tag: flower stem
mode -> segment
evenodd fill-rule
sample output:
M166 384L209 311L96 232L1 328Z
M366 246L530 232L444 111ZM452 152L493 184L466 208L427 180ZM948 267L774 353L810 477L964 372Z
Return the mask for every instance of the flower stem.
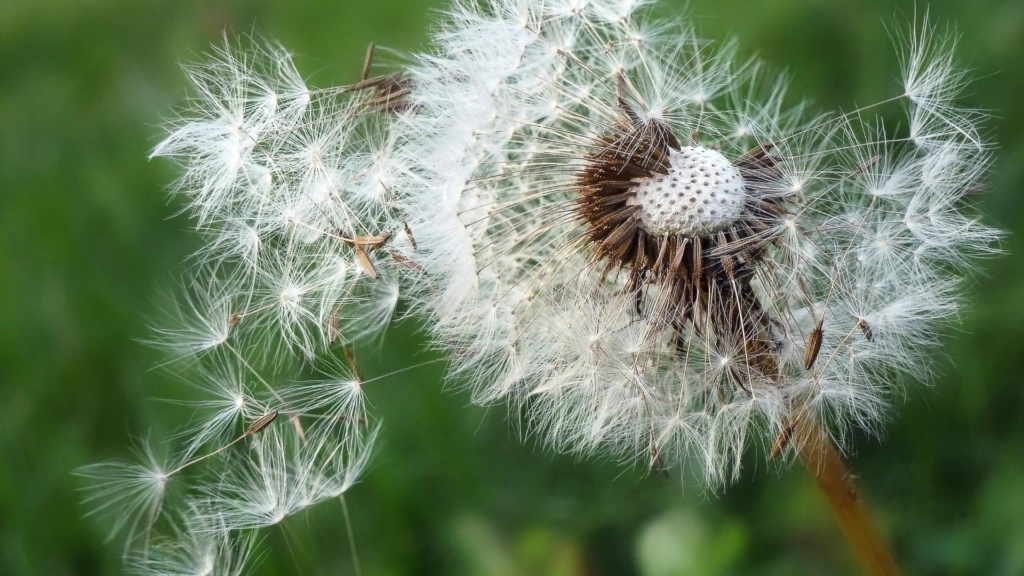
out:
M874 524L838 451L818 423L805 418L798 426L796 437L796 448L801 461L814 478L816 483L828 502L837 521L860 566L866 576L898 576L900 572L890 552Z

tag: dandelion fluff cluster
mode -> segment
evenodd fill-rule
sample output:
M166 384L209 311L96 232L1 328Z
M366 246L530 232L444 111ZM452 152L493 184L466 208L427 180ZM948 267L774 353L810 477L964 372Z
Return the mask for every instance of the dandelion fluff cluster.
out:
M754 60L737 60L734 45L714 46L685 25L650 21L638 1L599 1L458 3L448 26L437 37L437 54L421 58L411 98L418 112L403 118L412 168L401 197L419 244L418 259L430 279L420 297L436 315L433 332L453 349L454 372L471 386L479 402L508 401L553 448L586 454L607 453L656 466L690 463L700 468L711 486L734 477L748 441L768 445L800 418L819 420L840 440L850 426L874 431L897 390L899 373L921 378L929 369L923 349L934 342L937 325L957 311L956 280L974 256L990 252L997 234L965 210L989 167L989 152L975 125L982 115L955 106L964 78L948 57L951 41L925 23L905 39L905 92L882 104L908 113L902 130L874 119L879 105L844 114L810 116L802 105L786 107L785 81Z
M159 450L143 445L139 463L118 461L96 464L80 471L93 481L88 499L96 512L113 517L113 532L125 534L130 562L145 574L240 574L255 542L255 532L327 499L339 497L356 482L367 461L376 431L365 410L362 382L343 352L353 340L372 337L390 321L398 299L398 278L384 244L399 247L407 240L391 237L384 228L394 219L384 160L388 156L387 99L377 90L309 89L301 79L288 53L278 48L240 52L225 48L216 50L208 63L185 68L197 92L151 155L176 159L184 169L173 190L184 197L195 227L205 240L182 283L184 295L170 311L170 325L156 330L154 341L172 354L168 364L201 393L191 403L196 417Z
M308 89L284 50L218 50L209 63L187 68L197 93L152 155L176 159L184 170L175 186L205 243L193 260L173 327L158 329L156 340L184 359L207 396L195 406L198 418L175 439L184 446L172 462L104 463L83 471L95 479L97 510L114 512L115 524L145 543L159 521L172 526L173 539L160 540L135 563L144 568L220 556L229 575L250 555L253 532L349 489L364 468L376 430L365 407L364 386L346 346L375 337L391 321L401 296L451 355L451 382L467 384L479 404L505 403L530 431L556 450L697 471L710 488L735 479L748 444L767 447L804 421L820 423L840 445L853 428L875 433L906 377L926 381L939 328L958 312L958 284L977 258L995 251L1000 233L980 222L971 205L989 170L991 149L978 126L984 115L956 104L967 79L950 57L955 39L918 20L899 41L904 83L891 99L849 112L815 115L786 95L786 80L755 59L739 60L735 45L704 42L686 23L658 21L641 0L457 0L436 32L432 52L410 56L400 73L364 77L352 86L323 90ZM183 474L194 480L183 499L187 523L171 522L162 504L167 486ZM206 544L181 544L198 533L215 534Z
M189 199L187 208L207 242L197 255L193 295L199 299L185 310L186 327L165 332L168 345L186 353L198 353L221 344L233 332L244 333L248 346L265 345L268 353L278 352L267 343L311 357L334 339L354 340L376 331L390 320L398 297L397 277L387 270L391 261L355 245L356 239L379 237L393 218L386 162L391 144L383 115L373 113L374 92L337 89L314 91L306 87L285 51L275 49L237 54L223 48L208 64L187 68L199 95L151 155L175 159L185 168L174 189Z

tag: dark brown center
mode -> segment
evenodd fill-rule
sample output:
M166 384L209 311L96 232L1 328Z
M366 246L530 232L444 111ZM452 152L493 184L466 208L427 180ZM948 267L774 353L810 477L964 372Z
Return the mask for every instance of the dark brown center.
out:
M636 196L651 182L678 169L671 164L683 148L668 126L656 120L640 120L630 111L613 133L599 140L577 179L576 216L586 224L586 234L597 262L604 262L604 278L613 273L627 273L625 288L635 294L637 314L656 313L663 316L664 326L675 332L678 351L685 350L684 329L689 322L696 333L742 349L748 366L772 378L778 371L771 321L750 283L770 244L777 239L786 208L778 195L765 193L766 186L778 178L779 171L769 146L760 146L730 162L742 177L742 207L709 231L707 226L652 226ZM645 295L652 284L668 294L670 305L646 311Z

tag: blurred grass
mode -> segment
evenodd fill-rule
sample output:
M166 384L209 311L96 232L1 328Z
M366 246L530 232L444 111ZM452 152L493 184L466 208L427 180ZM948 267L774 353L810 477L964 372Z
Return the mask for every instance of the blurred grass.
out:
M158 315L159 294L173 289L175 276L196 240L163 190L175 174L169 163L145 160L160 136L159 119L184 98L186 83L177 63L195 60L225 32L273 39L297 53L300 69L313 85L325 86L355 79L369 41L401 50L422 49L439 1L218 1L38 0L0 3L0 574L120 574L119 547L104 543L104 526L84 515L72 469L105 458L126 455L133 436L162 435L177 423L165 405L149 398L186 393L170 376L150 369L160 358L136 340L147 337L146 316ZM577 462L521 442L500 411L469 407L466 395L440 391L440 365L434 363L382 383L369 394L385 425L371 471L348 498L365 575L525 575L854 574L852 562L823 503L800 468L777 471L751 465L743 481L716 497L609 463ZM912 387L883 440L861 439L851 464L908 574L1024 574L1024 248L1021 193L1024 182L1024 67L1024 3L1015 0L931 3L934 21L955 23L962 36L958 56L976 71L968 103L994 110L993 137L1002 147L984 210L1010 232L1007 255L987 264L961 328L948 334L941 376L932 388ZM756 53L793 76L793 90L826 110L877 101L892 92L898 69L886 29L895 14L913 15L913 2L691 0L687 9L707 37L739 36L744 53ZM258 574L351 574L352 570L340 507L328 505L267 535ZM376 375L430 359L413 324L394 328L379 349L363 351L367 371Z

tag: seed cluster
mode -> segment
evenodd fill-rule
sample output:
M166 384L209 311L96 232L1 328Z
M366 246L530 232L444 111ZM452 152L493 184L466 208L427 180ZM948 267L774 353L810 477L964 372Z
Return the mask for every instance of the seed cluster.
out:
M577 216L588 224L587 237L598 259L605 262L605 275L617 270L626 272L625 289L635 296L637 314L644 313L648 285L658 284L668 298L653 313L661 317L661 325L673 331L679 353L685 351L685 327L689 322L697 334L722 342L734 343L742 349L747 368L733 379L745 390L752 372L770 379L777 377L778 365L770 318L750 284L756 268L764 258L766 247L775 238L785 207L778 198L761 194L760 190L779 173L770 146L760 146L730 162L721 152L699 146L682 146L667 125L654 121L640 121L628 106L620 103L626 118L600 142L578 178Z
M640 216L645 229L654 234L680 234L688 236L705 235L728 226L742 214L745 200L744 182L739 170L717 151L699 146L686 146L679 150L672 150L670 154L668 172L664 174L658 174L636 187L636 202L641 207Z

